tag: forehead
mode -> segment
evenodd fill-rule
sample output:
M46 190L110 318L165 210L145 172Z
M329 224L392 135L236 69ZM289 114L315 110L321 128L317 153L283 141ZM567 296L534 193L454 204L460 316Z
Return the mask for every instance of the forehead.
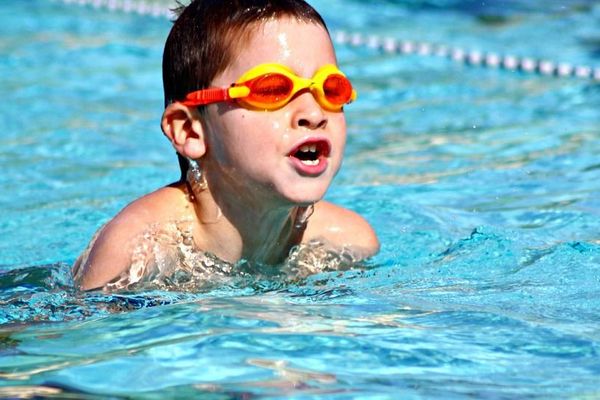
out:
M238 50L233 56L231 62L224 72L215 78L213 83L217 85L227 85L236 80L245 72L256 65L266 63L278 63L288 66L297 74L301 76L312 76L324 64L336 64L335 52L329 36L324 27L316 23L299 21L293 18L285 17L286 18L270 19L251 27L244 43L239 46Z

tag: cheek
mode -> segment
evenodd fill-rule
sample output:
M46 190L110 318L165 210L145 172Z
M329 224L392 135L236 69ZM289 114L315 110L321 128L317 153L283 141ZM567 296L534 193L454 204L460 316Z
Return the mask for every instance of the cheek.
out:
M340 152L342 152L345 146L346 140L346 123L344 113L338 114L331 118L330 121L332 129L331 130L332 140L336 142L335 145L340 148Z
M283 122L272 114L267 119L265 113L238 109L225 113L214 119L215 123L211 125L210 144L213 148L213 157L219 161L230 165L249 160L254 162L258 157L265 159L274 155L279 155L291 139L290 131Z
M285 132L284 124L279 120L270 115L267 119L265 114L261 112L249 112L241 115L234 127L231 135L234 140L234 145L239 145L244 147L246 151L253 152L253 156L262 155L266 156L274 150L279 150L281 143L281 139Z

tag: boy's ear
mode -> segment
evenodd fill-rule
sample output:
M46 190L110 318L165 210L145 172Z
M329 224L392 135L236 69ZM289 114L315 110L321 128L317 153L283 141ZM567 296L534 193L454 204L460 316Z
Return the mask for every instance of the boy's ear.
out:
M191 108L176 102L168 105L165 110L162 117L161 124L162 131L170 141L177 152L183 156L192 159L198 159L204 155L206 151L204 132L200 114L196 108Z

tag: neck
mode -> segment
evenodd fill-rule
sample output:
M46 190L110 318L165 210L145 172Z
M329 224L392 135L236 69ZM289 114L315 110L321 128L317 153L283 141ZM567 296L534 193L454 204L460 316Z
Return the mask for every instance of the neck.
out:
M197 232L194 236L196 243L201 249L210 252L227 261L234 262L243 259L271 264L283 261L293 246L299 243L302 238L305 226L297 221L306 214L307 207L301 207L292 205L282 206L274 206L268 202L257 199L241 199L239 195L229 196L224 195L225 191L219 191L220 195L215 197L209 188L193 195L194 208L198 222Z

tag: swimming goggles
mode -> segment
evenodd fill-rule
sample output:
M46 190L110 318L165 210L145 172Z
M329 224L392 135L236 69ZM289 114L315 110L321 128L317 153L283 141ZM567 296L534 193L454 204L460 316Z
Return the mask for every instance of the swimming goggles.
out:
M349 80L335 65L330 64L322 66L311 79L299 77L288 67L280 64L261 64L244 73L237 81L227 88L211 88L190 92L181 103L187 106L198 106L234 100L244 107L251 109L274 110L281 108L291 101L294 96L300 91L309 90L323 109L330 111L340 111L344 105L353 101L356 97L356 93Z

